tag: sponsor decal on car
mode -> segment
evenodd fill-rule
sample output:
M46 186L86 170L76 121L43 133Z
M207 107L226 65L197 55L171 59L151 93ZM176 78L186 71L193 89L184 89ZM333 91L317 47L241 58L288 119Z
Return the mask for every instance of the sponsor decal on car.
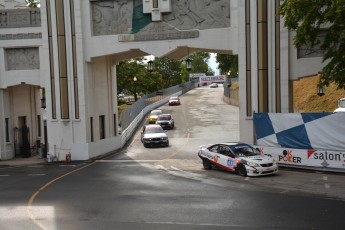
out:
M217 162L218 162L219 156L216 154L213 158L214 161Z
M227 166L232 167L236 165L236 161L235 163L231 158L228 158L227 162Z

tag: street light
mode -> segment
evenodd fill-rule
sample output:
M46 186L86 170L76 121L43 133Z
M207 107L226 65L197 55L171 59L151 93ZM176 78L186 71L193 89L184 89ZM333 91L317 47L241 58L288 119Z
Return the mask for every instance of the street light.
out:
M192 60L189 58L187 58L186 61L186 70L189 71L192 69Z
M322 85L320 77L321 73L319 72L318 71L318 75L320 83L317 85L317 93L319 96L323 96L325 93L324 94L325 89L323 83Z
M151 60L147 62L147 68L148 72L151 72L149 73L153 72L153 61Z
M323 96L325 94L324 91L324 85L321 83L320 82L317 86L317 93L319 96Z
M186 70L189 71L192 69L192 61L189 57L189 47L188 50L188 55L186 61Z
M136 90L137 84L137 79L134 75L133 82L134 80L134 100L137 101L137 88Z

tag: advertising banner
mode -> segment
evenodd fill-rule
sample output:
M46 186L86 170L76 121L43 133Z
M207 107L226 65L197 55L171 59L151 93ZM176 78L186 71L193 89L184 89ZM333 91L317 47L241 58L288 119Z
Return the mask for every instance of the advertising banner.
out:
M304 166L321 168L326 169L338 169L345 170L345 151L341 152L342 151L327 151L313 150L299 149L281 148L258 146L255 147L259 148L262 154L266 154L271 156L275 159L277 163L283 165L298 166L302 167Z

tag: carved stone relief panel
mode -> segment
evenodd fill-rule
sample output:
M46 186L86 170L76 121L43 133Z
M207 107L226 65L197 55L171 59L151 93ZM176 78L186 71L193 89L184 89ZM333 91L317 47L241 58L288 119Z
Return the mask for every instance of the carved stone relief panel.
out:
M40 10L38 9L29 9L31 10L25 9L17 9L19 10L14 10L0 11L0 28L11 28L32 27L40 27L41 25L41 19Z
M126 0L91 0L92 15L93 35L132 34L143 33L142 30L148 31L145 27L149 26L152 22L152 17L151 13L144 13L143 8L143 2L148 0L136 0L132 1ZM162 12L162 22L169 26L175 30L197 30L230 27L230 0L171 0L171 12Z
M182 30L193 29L200 29L221 28L230 26L230 0L172 0L172 13L167 14L163 17L164 21L177 28Z
M29 47L31 48L9 48L5 49L6 66L6 70L28 70L39 69L40 62L39 61L39 52L38 48L34 47Z
M132 23L133 7L133 1L127 0L108 0L104 1L91 1L92 15L93 31L93 35L100 35L121 34L126 34L131 32Z

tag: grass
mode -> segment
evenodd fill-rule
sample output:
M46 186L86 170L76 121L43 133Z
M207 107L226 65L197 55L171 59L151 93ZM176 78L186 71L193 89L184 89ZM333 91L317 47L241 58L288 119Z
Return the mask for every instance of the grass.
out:
M294 112L298 113L309 112L333 112L338 106L338 99L345 97L345 90L339 90L335 84L332 84L325 88L325 95L321 96L317 96L317 85L319 81L318 76L313 76L311 77L301 78L301 79L293 82L293 96Z

